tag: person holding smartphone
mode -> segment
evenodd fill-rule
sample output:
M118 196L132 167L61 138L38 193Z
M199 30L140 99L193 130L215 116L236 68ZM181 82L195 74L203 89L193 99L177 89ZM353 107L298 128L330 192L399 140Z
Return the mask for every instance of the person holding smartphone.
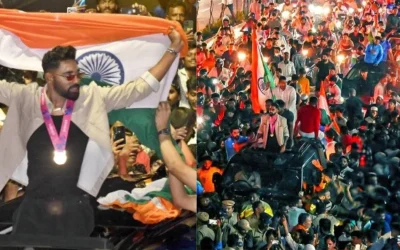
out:
M168 36L172 44L162 56L158 63L138 78L127 83L109 88L103 88L94 83L87 86L80 86L81 73L76 60L76 49L71 46L64 47L58 46L44 54L42 63L46 85L42 87L35 83L27 85L0 81L0 101L9 107L8 115L4 125L0 139L0 191L11 178L26 187L23 201L13 217L13 234L28 234L58 236L89 236L94 228L94 215L89 196L96 197L103 183L113 168L114 160L109 135L109 126L107 113L112 110L124 108L160 89L160 83L183 47L184 43L178 31L172 27Z
M168 102L161 102L157 110L155 119L156 123L162 156L168 170L171 191L174 203L178 207L194 212L197 212L197 199L196 195L188 195L185 189L185 185L194 191L197 190L197 175L194 169L185 164L172 142L172 139L169 122L171 110Z

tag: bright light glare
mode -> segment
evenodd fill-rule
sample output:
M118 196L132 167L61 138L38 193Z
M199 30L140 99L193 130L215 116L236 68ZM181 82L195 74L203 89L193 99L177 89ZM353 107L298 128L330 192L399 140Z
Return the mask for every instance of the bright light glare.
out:
M349 9L349 14L353 14L354 13L354 9L352 8Z
M324 8L323 7L322 12L324 15L328 15L330 12L331 11L330 8Z
M337 58L338 62L341 63L344 61L345 57L344 55L338 55Z
M282 18L286 20L290 18L290 12L288 11L283 11L282 14Z
M315 10L315 6L312 4L310 4L309 7L309 11L313 13Z
M240 52L239 51L238 56L239 61L244 61L246 58L246 54L242 52Z
M365 7L367 4L366 0L365 2L364 0L362 3L362 7L363 5Z
M336 28L340 29L342 26L342 25L341 21L337 21L335 25L336 27Z
M308 73L310 70L310 68L306 67L305 68L306 73Z
M216 78L215 77L212 81L213 84L218 84L219 82L220 81Z
M268 57L264 57L263 60L264 62L268 63L269 62L269 58Z
M315 27L314 27L311 29L312 33L316 33L316 31L317 31Z
M203 124L204 122L204 121L203 117L197 117L197 123L199 124Z
M308 54L308 50L302 50L302 54L305 56L309 55Z

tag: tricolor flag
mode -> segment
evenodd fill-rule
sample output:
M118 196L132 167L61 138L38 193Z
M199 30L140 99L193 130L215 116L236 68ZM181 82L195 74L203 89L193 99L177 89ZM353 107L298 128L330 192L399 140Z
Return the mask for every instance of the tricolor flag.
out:
M104 197L99 198L97 201L104 208L108 209L112 208L117 209L121 209L132 213L134 219L146 224L155 224L165 220L175 218L181 214L181 209L174 206L167 178L161 179L151 183L144 188L136 188L129 192L122 190L116 191L108 194ZM189 189L186 189L186 192L191 195L196 194Z
M185 34L179 23L158 18L117 14L78 14L56 13L27 13L15 10L0 9L0 64L12 68L23 70L42 71L41 61L44 54L54 47L71 45L77 48L77 59L80 69L86 74L88 78L104 85L118 85L135 79L148 70L157 63L170 45L170 41L167 35L171 26L175 27L186 41ZM120 120L129 128L136 133L143 144L159 152L159 145L154 120L154 113L159 101L167 100L170 85L176 73L179 59L177 58L165 77L161 82L160 90L141 101L136 102L129 108L110 113L111 121ZM187 49L186 44L180 56L185 56ZM89 84L88 79L83 79L82 84Z
M261 112L261 110L265 111L265 101L268 99L267 96L272 96L272 89L275 87L275 82L274 77L268 66L266 61L267 59L263 57L260 46L258 42L256 32L252 32L252 56L253 60L252 65L252 73L251 96L253 111L257 114ZM266 84L268 81L270 84L270 88L266 91ZM270 93L265 92L267 91L271 91Z

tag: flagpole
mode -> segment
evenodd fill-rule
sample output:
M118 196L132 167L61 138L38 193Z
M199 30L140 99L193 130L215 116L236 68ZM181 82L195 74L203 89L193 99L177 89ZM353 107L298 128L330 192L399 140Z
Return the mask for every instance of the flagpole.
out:
M264 71L268 70L267 69L265 65L265 62L264 57L261 51L261 49L259 45L257 45L258 47L259 54L264 67ZM276 98L272 91L271 83L270 80L275 80L273 79L269 79L268 81L270 84L270 90L272 97L272 98L275 103ZM264 72L264 83L266 84L267 81L266 76L266 72ZM268 64L267 67L269 68Z

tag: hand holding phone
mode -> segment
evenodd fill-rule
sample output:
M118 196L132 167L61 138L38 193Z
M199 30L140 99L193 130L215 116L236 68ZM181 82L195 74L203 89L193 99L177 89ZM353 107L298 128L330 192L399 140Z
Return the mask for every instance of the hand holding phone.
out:
M120 144L119 142L117 146L126 144L125 133L126 133L125 128L124 126L117 126L113 128L114 135L113 136L113 141L115 142L121 140L122 140Z

